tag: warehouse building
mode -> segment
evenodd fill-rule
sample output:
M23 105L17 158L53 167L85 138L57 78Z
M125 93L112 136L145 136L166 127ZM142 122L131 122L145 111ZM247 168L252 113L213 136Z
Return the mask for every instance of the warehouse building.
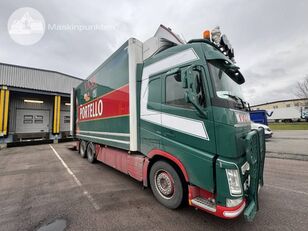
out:
M294 99L275 101L256 105L250 107L254 110L266 110L282 108L297 107L308 107L308 98L304 98L300 99Z
M54 71L31 68L8 64L0 63L0 144L6 143L21 142L33 140L46 140L63 139L69 136L70 124L70 95L72 88L76 87L82 80L78 78Z

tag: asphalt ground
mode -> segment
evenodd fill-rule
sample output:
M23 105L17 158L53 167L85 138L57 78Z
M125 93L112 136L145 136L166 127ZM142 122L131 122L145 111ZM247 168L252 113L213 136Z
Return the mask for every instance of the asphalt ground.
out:
M291 159L304 160L308 161L308 130L293 130L291 131L274 131L273 137L269 139L266 140L267 157L271 157Z
M91 164L79 156L77 152L69 149L73 143L50 144L32 146L9 148L0 151L0 230L36 230L58 219L63 219L66 223L66 230L191 230L308 230L308 162L302 161L267 158L265 166L265 184L260 193L260 209L253 223L247 223L242 216L233 220L224 220L190 207L186 207L176 210L170 210L164 207L157 202L149 189L143 189L142 184L127 176L101 163Z

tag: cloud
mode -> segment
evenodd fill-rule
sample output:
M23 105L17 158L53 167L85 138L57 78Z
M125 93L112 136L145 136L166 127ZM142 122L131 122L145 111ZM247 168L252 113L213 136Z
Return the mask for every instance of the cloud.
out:
M294 94L296 82L301 81L308 72L307 59L308 61L308 52L304 52L308 45L308 41L304 41L298 38L298 41L294 41L290 43L281 44L281 46L276 46L274 50L264 51L263 57L256 59L253 64L242 70L246 79L246 83L244 88L244 92L247 100L253 104L257 104L270 101L296 98L295 94ZM254 93L251 91L254 90Z
M153 35L159 24L164 24L183 36L187 40L201 37L203 29L210 29L217 25L227 34L235 50L236 60L247 81L243 86L246 99L252 104L290 98L294 98L291 88L308 73L308 48L308 31L304 22L308 21L308 16L306 12L308 1L299 1L295 4L292 0L281 1L277 0L269 1L263 0L255 1L239 0L233 1L227 0L213 1L197 0L187 1L182 0L166 1L160 0L153 2L137 0L133 1L118 0L111 2L97 0L87 1L77 0L55 1L29 1L25 2L20 0L13 1L3 0L0 4L0 62L11 63L21 65L54 70L80 77L85 78L110 55L130 37L135 37L142 41L144 41ZM26 6L32 7L41 12L47 24L79 24L83 25L102 24L111 28L101 31L47 31L40 42L32 46L21 46L13 42L7 34L7 21L10 15L15 9Z

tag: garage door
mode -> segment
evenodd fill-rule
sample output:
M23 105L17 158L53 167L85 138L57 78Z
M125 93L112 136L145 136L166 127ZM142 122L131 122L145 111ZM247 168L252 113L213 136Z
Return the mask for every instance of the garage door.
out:
M49 132L49 110L41 110L21 109L17 109L16 128L16 133L28 133L45 132Z
M61 116L60 121L61 119L60 126L60 131L70 131L70 111L61 111L61 115L60 118Z

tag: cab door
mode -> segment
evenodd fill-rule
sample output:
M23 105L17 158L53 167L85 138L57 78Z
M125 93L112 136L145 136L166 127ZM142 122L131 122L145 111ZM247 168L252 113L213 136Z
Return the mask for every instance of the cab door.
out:
M160 74L150 76L148 79L147 79L142 82L141 90L140 103L141 101L140 110L140 127L141 153L149 153L152 149L161 149L161 137L162 133L161 120L162 93L162 75Z
M165 73L162 78L162 104L161 108L162 132L162 149L175 156L183 162L185 167L189 174L190 181L194 184L212 191L214 190L213 166L214 156L216 152L215 147L215 140L214 127L211 109L209 103L208 88L205 82L205 73L202 67L194 66L196 67L184 67L190 73L191 79L187 79L186 72L182 68L177 71L170 70ZM198 88L200 100L200 105L195 105L189 102L188 92L193 88Z

